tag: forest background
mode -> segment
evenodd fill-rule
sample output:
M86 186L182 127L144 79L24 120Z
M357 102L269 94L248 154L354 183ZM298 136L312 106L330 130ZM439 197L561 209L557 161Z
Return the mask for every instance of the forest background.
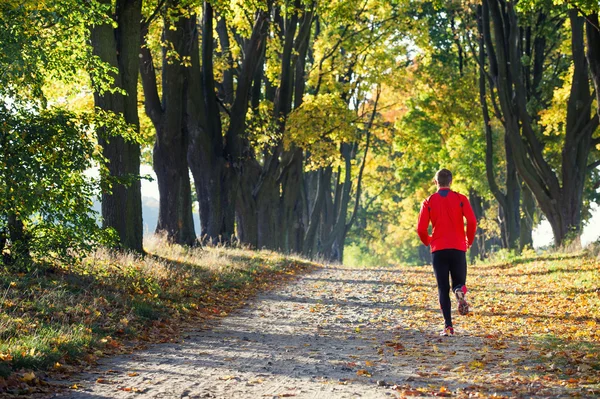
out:
M33 260L72 260L101 244L143 253L142 184L148 164L153 168L159 196L157 225L148 227L180 245L233 244L360 264L427 263L429 250L420 244L414 228L421 201L433 192L432 175L442 166L454 171L454 189L469 196L479 222L476 242L470 251L471 260L482 259L499 250L516 253L533 247L532 231L543 219L549 223L556 247L579 246L582 229L598 200L600 153L598 126L600 70L600 38L597 1L555 0L415 1L403 0L319 1L67 0L9 0L1 3L0 50L0 244L5 265L27 269ZM101 202L99 215L92 212L95 198Z

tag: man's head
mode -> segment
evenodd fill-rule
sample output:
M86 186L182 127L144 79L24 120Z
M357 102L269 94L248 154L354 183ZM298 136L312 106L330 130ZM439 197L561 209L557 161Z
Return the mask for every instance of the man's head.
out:
M440 169L436 174L434 178L435 181L438 188L449 188L452 182L452 173L447 169Z

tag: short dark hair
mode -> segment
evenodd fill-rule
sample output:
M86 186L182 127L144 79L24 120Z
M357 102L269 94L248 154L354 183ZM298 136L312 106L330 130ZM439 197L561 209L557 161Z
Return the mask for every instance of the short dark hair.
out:
M436 172L435 179L441 187L448 187L452 181L452 173L447 169L440 169L440 170Z

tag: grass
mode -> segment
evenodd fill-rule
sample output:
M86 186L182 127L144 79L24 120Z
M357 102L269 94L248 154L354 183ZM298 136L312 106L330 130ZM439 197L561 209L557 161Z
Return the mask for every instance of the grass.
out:
M139 342L163 342L177 339L178 334L186 325L225 315L241 305L258 291L265 290L313 265L299 259L285 256L272 252L217 247L201 248L186 248L168 244L162 239L155 237L144 242L148 255L143 258L132 254L116 254L106 250L97 251L78 264L45 266L34 273L15 275L6 270L0 270L0 390L7 387L4 378L17 375L22 376L26 370L51 370L58 372L69 370L71 366L95 361L99 356L131 350Z

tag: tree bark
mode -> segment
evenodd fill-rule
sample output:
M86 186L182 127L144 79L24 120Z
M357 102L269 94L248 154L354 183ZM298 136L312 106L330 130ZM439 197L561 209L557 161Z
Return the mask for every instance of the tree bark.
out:
M477 222L478 227L477 228L474 242L470 249L470 257L472 263L476 258L484 259L486 255L485 240L484 232L482 230L479 226L480 222L484 215L483 200L474 190L469 190L469 201L471 205L475 215Z
M158 224L155 233L165 233L169 241L183 245L193 245L197 242L193 222L192 212L191 189L187 161L188 137L187 127L184 122L187 90L185 68L179 60L167 60L167 52L163 52L162 105L159 99L156 78L151 54L147 46L142 46L142 56L141 73L145 96L145 111L152 121L156 130L156 140L153 153L153 165L157 178L160 197ZM190 55L189 25L194 22L180 14L174 24L169 17L165 19L164 38L182 58ZM148 32L145 25L142 30L143 37ZM169 7L177 6L177 2L169 2Z
M314 253L315 245L315 238L316 240L319 225L324 208L327 191L327 186L331 184L332 167L327 167L319 170L318 173L318 180L315 199L311 209L309 222L303 244L303 254L311 259Z
M591 117L591 99L586 58L583 49L583 19L577 16L574 10L569 11L571 26L571 43L574 72L570 95L567 106L567 121L563 149L560 182L557 175L544 157L543 144L536 135L536 118L531 116L527 107L527 93L524 81L521 50L518 45L518 19L513 3L505 3L498 0L485 0L483 15L490 15L493 23L494 35L491 34L489 23L484 23L485 36L492 76L496 85L505 128L515 160L517 170L533 194L552 227L556 246L561 246L568 239L577 239L581 230L581 213L583 189L588 170L587 162L592 134L598 125L598 115Z
M196 26L191 26L194 47L191 56L191 67L189 71L189 87L187 121L190 138L188 160L194 179L200 205L201 232L202 238L212 242L228 242L233 239L235 233L236 207L244 206L238 210L237 220L240 237L252 246L259 245L255 228L257 215L255 198L250 197L254 193L247 191L239 194L239 185L247 186L244 176L254 178L255 165L245 165L244 142L242 137L246 127L246 117L253 80L264 49L264 43L268 28L268 10L261 10L256 13L251 37L245 42L243 63L237 78L237 85L234 98L231 97L232 84L231 79L232 75L226 74L221 85L223 98L226 104L231 103L229 128L224 132L221 123L213 66L214 36L213 32L214 12L211 3L205 0L202 27L202 63L200 63ZM228 46L227 27L222 19L217 28L223 49Z
M520 226L520 249L522 250L526 247L533 248L533 242L532 233L534 225L534 215L536 206L534 197L528 187L524 183L521 192L522 193L521 200L521 204L522 214Z
M188 69L188 86L186 114L185 119L189 136L188 154L187 156L189 167L192 173L199 203L199 212L201 227L201 240L215 244L221 242L229 242L234 233L234 198L231 193L232 166L226 160L223 145L223 135L216 93L212 60L213 50L213 11L210 3L204 2L202 45L202 64L200 60L198 31L194 16L187 27L191 38L191 65Z
M118 69L118 73L114 76L114 87L125 90L126 95L116 92L94 92L95 105L100 108L123 116L124 120L139 130L139 121L137 112L137 88L139 65L141 9L142 0L117 0L114 18L119 24L115 29L110 23L94 26L91 30L91 40L94 54L109 65ZM143 235L140 172L140 144L127 141L120 137L108 137L102 130L99 135L99 142L102 147L104 156L108 161L108 169L111 177L122 180L113 184L111 192L102 192L102 207L103 227L113 228L119 236L119 247L143 253L142 233ZM110 4L110 0L102 0L103 3Z
M591 14L586 17L586 25L585 29L586 31L587 52L586 54L593 82L595 87L596 97L597 112L600 116L600 24L597 12Z
M487 181L491 191L502 209L501 216L501 223L503 243L503 247L513 250L518 250L519 246L518 242L520 231L520 209L519 205L520 195L520 188L515 163L508 139L508 135L505 135L506 185L506 194L502 192L496 181L494 172L495 166L493 159L493 138L490 118L487 104L486 85L486 79L484 67L485 63L484 24L481 7L478 7L478 28L480 36L479 41L479 80L480 102L482 110L486 140L486 152L485 156L486 172Z

